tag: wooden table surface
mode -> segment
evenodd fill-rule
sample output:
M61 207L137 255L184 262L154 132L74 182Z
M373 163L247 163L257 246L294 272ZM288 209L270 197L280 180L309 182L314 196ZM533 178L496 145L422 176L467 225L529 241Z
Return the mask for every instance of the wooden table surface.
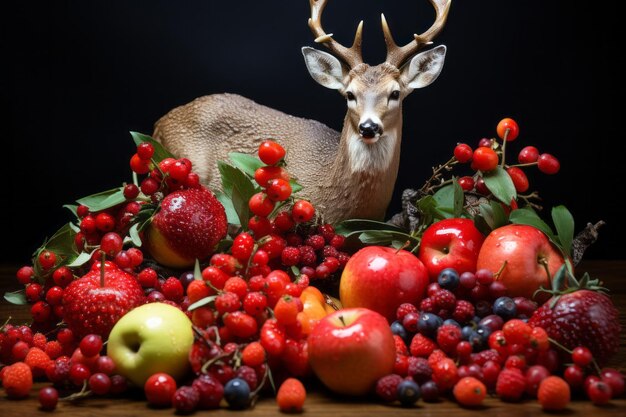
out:
M488 398L481 409L468 409L462 408L452 401L446 399L434 404L421 401L413 408L404 408L377 403L375 399L348 400L334 397L324 389L316 389L309 393L305 406L305 415L336 416L378 416L389 415L398 416L419 414L423 416L449 416L453 413L458 416L482 414L511 417L521 416L545 415L536 400L529 400L515 404L505 403L495 398ZM87 398L79 402L70 403L66 402L60 403L54 413L61 413L65 416L146 416L176 415L173 409L154 409L147 406L140 393L135 395L118 398ZM622 326L620 350L609 365L626 372L626 261L619 261L586 261L576 269L580 272L589 272L592 277L601 279L611 291L614 303L620 311L620 321ZM575 399L562 414L586 416L626 415L626 399L622 398L602 407L593 406L589 400ZM0 417L17 416L46 415L38 408L37 395L38 389L48 384L37 383L28 399L17 401L7 400L3 393L0 397ZM28 320L29 314L26 308L13 306L2 300L0 304L0 319L3 323L10 315L13 323L22 323ZM243 415L267 416L280 414L273 398L264 398L257 403L254 408L235 412ZM19 285L14 277L16 266L0 266L0 290L2 294L6 291L18 289ZM197 411L194 415L234 415L232 410Z

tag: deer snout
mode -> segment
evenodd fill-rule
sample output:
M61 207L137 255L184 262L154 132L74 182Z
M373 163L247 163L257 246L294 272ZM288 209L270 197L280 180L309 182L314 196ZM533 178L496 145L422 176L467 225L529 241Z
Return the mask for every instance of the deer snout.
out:
M359 132L363 138L368 139L373 139L378 135L382 134L382 129L380 125L372 120L369 119L359 124Z

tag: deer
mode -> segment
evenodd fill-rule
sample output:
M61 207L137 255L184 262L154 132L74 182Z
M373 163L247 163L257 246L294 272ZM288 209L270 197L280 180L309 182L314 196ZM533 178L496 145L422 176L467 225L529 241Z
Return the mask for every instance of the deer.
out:
M446 22L451 0L429 0L435 10L435 20L429 28L401 47L396 44L384 15L380 18L388 55L382 64L371 66L362 61L362 20L358 25L352 46L346 47L334 39L333 34L324 32L321 20L327 0L310 0L310 16L308 24L317 44L324 45L331 53L305 46L302 51L306 66L313 80L326 88L337 90L348 104L341 133L319 122L292 116L257 103L239 95L225 93L203 96L170 111L155 123L153 137L174 155L190 159L203 184L212 189L221 189L217 160L227 160L229 152L235 151L254 154L263 140L274 139L287 150L286 162L288 171L304 187L299 196L310 200L323 214L324 221L333 224L352 217L383 221L392 196L399 169L402 129L402 102L413 90L425 87L434 82L442 71L446 53L445 44L422 51L439 34Z

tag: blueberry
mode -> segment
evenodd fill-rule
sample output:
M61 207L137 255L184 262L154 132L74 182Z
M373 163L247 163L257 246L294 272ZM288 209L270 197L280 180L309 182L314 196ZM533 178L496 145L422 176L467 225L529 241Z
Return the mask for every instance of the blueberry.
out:
M249 406L250 400L250 388L247 382L240 378L234 378L228 381L224 387L224 398L231 409L238 409L240 410L245 409Z
M418 400L420 396L420 389L418 385L415 381L411 380L405 380L398 384L397 390L398 398L402 406L409 406L415 404Z
M409 339L409 335L408 333L402 324L398 321L394 321L390 326L392 333L392 334L400 336L403 340L407 341Z
M451 268L446 268L439 273L438 279L438 283L440 287L451 291L455 290L459 286L460 278L458 273L455 269Z
M435 382L431 380L421 385L420 389L422 397L426 402L434 402L438 401L439 397L439 390Z
M493 310L492 309L492 304L485 300L479 300L475 305L475 307L476 315L482 318L490 314L492 314Z
M509 297L503 296L496 299L493 305L493 313L501 317L504 321L508 321L510 319L515 318L517 313L517 309L513 299Z
M475 331L473 326L470 325L462 327L461 332L461 338L466 341L469 340L470 337L474 331Z
M457 327L461 328L461 326L456 320L452 319L447 319L442 323L445 325L453 325Z
M482 351L486 344L485 342L487 340L478 331L474 330L473 330L468 339L468 341L472 346L474 352Z
M434 314L430 313L421 313L419 317L418 326L418 331L422 334L426 336L431 338L435 338L436 336L437 329L443 324L443 320L438 316Z
M479 324L476 330L476 331L483 339L487 340L488 338L491 334L493 332L489 326Z

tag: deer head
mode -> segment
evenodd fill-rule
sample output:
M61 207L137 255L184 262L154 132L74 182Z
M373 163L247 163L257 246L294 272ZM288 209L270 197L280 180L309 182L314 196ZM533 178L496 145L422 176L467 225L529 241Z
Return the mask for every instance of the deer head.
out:
M384 15L381 15L383 31L387 48L387 58L382 64L371 66L363 62L361 50L363 21L359 23L353 44L349 49L333 39L332 34L325 34L320 18L328 0L310 0L311 14L308 24L315 37L315 42L325 45L334 55L308 47L301 48L308 70L314 80L325 87L338 90L347 101L347 110L342 137L346 142L352 172L367 171L373 172L387 170L401 138L402 116L402 100L415 89L426 87L437 78L443 67L447 47L442 45L418 54L419 50L430 43L444 26L449 9L451 0L430 0L436 11L436 19L430 28L403 46L398 46L393 39Z

